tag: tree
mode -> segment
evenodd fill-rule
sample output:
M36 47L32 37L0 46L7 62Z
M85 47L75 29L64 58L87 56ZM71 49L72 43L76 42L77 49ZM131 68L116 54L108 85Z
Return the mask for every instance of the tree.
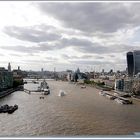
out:
M132 92L136 95L140 95L140 81L134 81L133 84L132 88Z

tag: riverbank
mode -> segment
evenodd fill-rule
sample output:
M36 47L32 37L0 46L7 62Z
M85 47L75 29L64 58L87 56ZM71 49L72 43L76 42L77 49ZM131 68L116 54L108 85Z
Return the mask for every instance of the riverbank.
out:
M4 91L0 92L0 98L4 97L16 91L24 89L23 88L23 86L19 86L17 87L8 89Z

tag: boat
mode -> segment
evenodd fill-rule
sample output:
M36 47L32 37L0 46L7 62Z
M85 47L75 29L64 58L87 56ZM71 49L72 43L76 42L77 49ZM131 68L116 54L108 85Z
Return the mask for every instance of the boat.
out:
M106 94L106 97L110 99L112 99L113 96L112 96L108 94Z
M24 81L24 84L27 84L27 81Z
M106 97L110 99L111 100L113 100L117 98L117 97L112 95L108 93L106 93Z
M87 87L83 85L82 87L81 85L81 88L85 88Z
M1 106L0 109L0 113L6 113L11 114L16 110L18 109L18 105L10 106L6 104L6 105Z
M60 96L61 97L66 95L64 91L62 90L60 90L58 96Z
M125 95L121 95L121 97L128 98L132 96L129 94L123 94Z
M116 98L115 101L120 104L124 104L124 101L118 98Z
M50 94L50 90L48 89L44 89L44 95L46 95Z
M8 110L8 114L12 114L14 111L18 109L18 105L13 105L15 106L10 106Z
M101 95L103 95L103 90L102 90L98 93Z
M35 84L39 84L39 82L35 81L32 82Z
M44 99L44 97L40 97L40 99Z
M40 91L41 89L41 87L39 85L37 90Z
M112 96L111 95L110 100L113 100L117 98L116 96Z
M114 96L119 96L118 93L114 93Z
M117 97L121 100L123 100L123 103L126 104L133 104L132 100L124 98L125 97Z
M50 92L48 84L45 80L45 78L41 83L39 88L38 89L43 92L44 95L46 95L50 94Z
M106 96L106 95L105 91L104 93L102 89L99 93L100 95L105 96Z
M131 104L134 103L130 100L125 100L118 98L116 98L115 101L120 104Z
M41 82L40 86L41 90L48 89L49 88L48 84L45 80L45 79Z

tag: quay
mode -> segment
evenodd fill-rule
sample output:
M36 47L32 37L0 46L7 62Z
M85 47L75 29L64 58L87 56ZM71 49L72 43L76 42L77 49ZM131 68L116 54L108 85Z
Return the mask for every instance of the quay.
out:
M23 90L23 86L19 86L15 88L11 88L4 91L0 92L0 98L4 97L14 92L19 90L19 91Z

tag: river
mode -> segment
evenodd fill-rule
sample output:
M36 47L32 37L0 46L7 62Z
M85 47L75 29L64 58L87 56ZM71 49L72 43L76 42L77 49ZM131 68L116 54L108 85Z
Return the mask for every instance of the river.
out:
M6 104L11 105L18 104L19 108L13 114L1 113L0 116L0 136L80 136L111 135L131 135L135 132L140 132L140 102L134 101L134 105L122 105L112 100L110 100L98 94L99 90L91 87L87 87L83 89L78 85L67 82L48 80L48 82L50 89L50 95L41 95L41 93L34 93L28 94L23 91L18 91L11 94L5 97L0 99L0 105ZM29 83L25 84L25 88L35 90L39 85L37 84ZM62 97L59 97L58 94L60 90L64 90L66 92L66 96ZM44 99L40 99L40 96L44 96Z

